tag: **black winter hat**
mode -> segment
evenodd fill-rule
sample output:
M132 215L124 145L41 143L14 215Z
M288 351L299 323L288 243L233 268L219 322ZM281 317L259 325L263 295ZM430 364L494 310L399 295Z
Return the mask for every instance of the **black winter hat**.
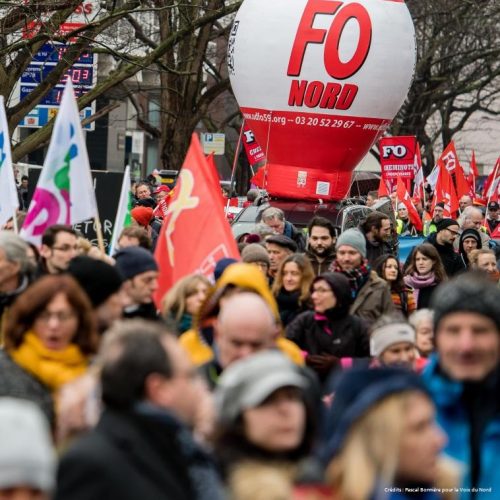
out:
M87 294L93 306L98 307L121 288L123 282L123 278L119 271L113 266L103 261L86 256L77 256L70 261L67 272L74 277Z
M449 227L454 225L459 226L458 222L456 220L449 218L444 218L436 224L437 233Z
M332 290L337 300L336 308L341 309L349 309L349 308L353 301L349 280L343 274L336 272L328 272L317 276L313 281L311 287L311 294L312 292L314 283L320 280L326 281Z
M460 237L459 244L461 253L463 250L463 242L465 239L472 238L477 242L477 249L481 249L482 247L482 241L480 233L477 230L473 228L468 228L463 231Z
M476 313L488 317L493 321L500 333L500 289L482 274L475 272L467 272L439 286L433 294L432 298L431 307L434 311L434 326L436 333L439 323L446 315L458 312L467 312Z
M123 249L116 253L114 256L117 268L124 278L126 280L131 279L139 274L150 271L158 271L158 266L151 252L141 247L131 246Z
M428 390L419 376L408 370L393 368L361 368L345 371L337 378L333 388L334 395L334 402L326 417L325 435L322 441L324 445L320 451L320 458L325 465L335 456L339 453L352 426L374 406L387 397L397 393L414 390L422 392L430 396Z

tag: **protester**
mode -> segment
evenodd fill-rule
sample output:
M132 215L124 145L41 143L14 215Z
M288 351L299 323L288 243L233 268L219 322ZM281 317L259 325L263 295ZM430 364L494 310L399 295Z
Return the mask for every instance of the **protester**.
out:
M308 224L308 244L306 254L312 264L315 276L327 271L329 267L335 258L335 246L337 235L336 229L328 219L316 215Z
M463 272L466 268L460 257L455 251L453 243L460 235L458 222L453 219L446 218L441 220L436 227L436 232L432 233L427 239L426 242L432 245L437 250L447 276L450 277L458 273Z
M415 329L416 337L416 345L418 352L421 357L428 358L434 351L434 328L433 319L434 315L431 309L424 308L416 311L408 318L409 324Z
M369 265L373 266L376 259L383 255L394 253L392 248L389 244L388 241L391 236L391 222L389 217L385 214L376 211L369 214L364 222L360 225L360 229L364 236L366 241L366 255Z
M405 274L404 279L405 284L412 288L417 309L428 308L430 304L431 297L437 286L446 279L446 274L439 255L435 247L428 243L424 243L415 247L410 257L410 262Z
M467 195L463 195L459 200L459 212L462 214L467 207L472 207L473 205L473 201L471 197Z
M242 310L234 310L237 325L234 329L229 324L228 344L241 345L245 350L248 345L246 337L246 329L261 332L264 336L269 335L270 340L259 341L259 345L269 343L274 345L298 364L303 364L303 357L299 349L296 345L279 334L281 328L278 308L275 299L268 286L266 279L253 264L236 263L229 266L217 281L193 322L193 328L180 336L180 344L185 348L194 364L200 366L212 362L215 369L213 373L215 379L222 368L217 358L218 354L214 339L216 335L214 331L222 305L233 295L241 293L258 295L263 299L265 304L272 314L273 320L272 324L267 323L267 309L258 302L245 300ZM256 343L250 343L253 349ZM239 322L243 323L242 327Z
M382 366L391 366L409 369L410 370L416 370L415 362L417 358L416 347L416 337L414 328L408 324L403 316L396 314L381 317L374 325L370 334L370 353L375 359L378 364Z
M145 228L137 226L128 226L123 229L118 239L117 245L119 250L130 246L138 246L143 248L147 250L151 250L152 246L152 241L150 236Z
M437 231L437 225L444 217L444 202L437 202L432 212L432 217L430 220L426 220L424 224L424 229L423 233L426 238L431 234Z
M11 360L28 374L37 380L55 397L63 385L84 374L88 366L90 358L95 351L97 343L95 321L89 299L74 279L69 276L47 276L39 279L20 296L13 305L10 311L5 331L5 350Z
M372 323L382 315L393 311L394 307L391 297L390 290L386 282L377 276L376 272L372 271L366 259L366 241L364 235L357 229L348 229L341 234L337 240L336 247L337 251L336 258L330 267L329 271L342 273L347 277L353 301L349 312L365 320L368 324Z
M361 500L372 498L407 499L419 498L423 499L454 498L453 494L442 494L443 489L455 488L457 473L439 456L446 442L445 436L435 422L435 409L428 392L418 376L409 371L392 368L350 370L342 373L334 388L335 397L327 418L325 435L322 439L321 457L326 466L326 481L332 488L330 498Z
M133 219L140 227L145 229L152 243L151 244L152 250L154 250L156 246L157 239L161 230L161 224L154 216L152 207L141 206L137 206L131 210L131 215Z
M103 261L85 256L78 256L70 261L68 268L68 273L75 278L88 297L92 305L94 314L96 319L97 329L100 335L116 321L122 318L123 310L123 295L121 291L123 283L123 278L115 267Z
M311 404L309 382L299 369L278 352L266 351L233 363L221 376L216 392L216 398L219 415L215 441L215 450L226 481L229 497L236 500L254 500L260 498L287 499L292 498L293 482L297 475L301 459L306 458L312 447L316 425L315 405Z
M69 225L63 225L57 224L48 227L44 232L42 236L40 253L41 257L41 264L37 273L38 275L49 274L58 274L66 271L72 258L78 255L79 249L77 239L78 236L75 230Z
M481 249L479 250L473 250L470 255L471 269L480 271L485 272L490 280L498 285L500 278L500 272L498 269L495 253L489 249Z
M460 256L465 267L469 269L471 265L469 257L471 251L482 248L482 242L481 237L479 231L473 228L469 228L464 230L460 236L458 247Z
M282 324L285 327L301 313L309 309L311 305L310 300L310 289L314 276L314 272L308 258L301 254L292 254L286 258L281 264L272 287L272 291L276 299Z
M92 500L127 499L158 500L223 499L222 491L212 460L195 441L189 427L194 424L201 402L206 396L206 391L186 355L172 335L159 325L139 320L116 323L107 334L100 355L102 366L101 380L102 398L105 408L96 428L76 442L63 456L59 466L55 499Z
M116 267L119 272L124 278L123 291L123 298L125 305L123 316L127 318L140 317L144 319L156 320L158 317L157 311L153 301L153 295L158 287L158 266L152 254L148 251L140 247L128 247L121 250L115 254Z
M31 402L15 398L0 398L0 500L50 500L55 484L56 457L51 441L50 431L45 418L39 408Z
M487 230L490 235L495 231L497 227L500 222L500 204L496 201L490 201L487 208L486 227Z
M437 355L433 356L423 375L437 406L438 421L448 436L448 443L445 449L446 453L464 464L461 498L467 499L493 497L500 491L500 476L498 472L498 457L500 453L500 408L499 404L500 382L500 289L480 275L468 273L458 277L439 288L433 298L435 337ZM483 493L472 488L484 488Z
M483 225L484 223L484 217L483 212L478 208L473 206L469 206L464 209L458 220L459 225L462 232L466 230L472 228L477 230L480 234L482 243L482 247L488 248L491 237L487 233ZM458 249L458 244L455 240L455 249Z
M342 273L325 273L315 278L311 286L311 294L314 310L302 313L292 322L288 326L286 332L288 339L296 343L306 354L305 363L318 374L321 380L325 380L331 370L341 366L341 358L360 358L369 356L369 345L367 328L361 319L348 313L353 301L348 280Z
M32 279L33 267L27 255L28 247L26 243L17 235L9 231L0 231L0 346L2 343L4 326L6 321L9 308L14 301L28 286Z
M153 193L157 204L166 199L169 195L170 191L171 191L169 187L165 185L162 185L157 187Z
M267 237L265 241L265 246L269 256L270 264L268 278L271 286L275 278L277 272L282 261L288 256L298 251L298 248L295 242L290 238L283 235L278 234Z
M179 335L191 329L194 316L198 314L200 308L212 286L209 280L201 274L191 274L177 281L174 285L165 295L162 300L161 312L164 318L172 320L175 324Z
M269 272L270 266L270 260L269 255L266 249L261 244L257 243L250 243L244 247L241 253L242 262L247 263L251 263L257 265L266 277L267 278Z
M289 222L285 220L284 212L280 209L275 207L269 207L262 212L261 220L273 230L276 235L283 235L293 240L297 246L295 251L304 252L306 247L304 234Z
M366 206L371 207L377 202L379 197L377 191L372 191L368 192L366 200Z
M135 197L135 201L134 205L136 205L140 202L146 203L141 206L148 206L153 209L156 205L156 203L152 196L150 183L144 182L140 182L136 184L134 193Z
M416 309L416 303L413 294L413 290L405 284L399 261L392 255L388 254L377 259L375 263L374 268L380 278L386 281L390 287L392 300L396 310L401 312L405 317L409 317Z
M416 228L410 220L408 210L405 204L400 202L398 205L396 224L396 231L399 236L415 236L419 234Z

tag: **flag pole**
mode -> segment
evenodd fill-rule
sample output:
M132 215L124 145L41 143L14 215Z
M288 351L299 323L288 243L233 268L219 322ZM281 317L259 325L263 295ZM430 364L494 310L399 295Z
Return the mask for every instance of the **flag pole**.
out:
M233 185L237 163L238 158L241 146L243 131L245 120L244 117L241 126L238 140L233 161L231 176L230 181L230 191L226 206L226 210L225 211L227 215L229 209L231 196L233 188Z
M105 249L102 227L99 215L97 214L94 218L96 233L98 241L98 246L100 251L104 254L106 254Z
M498 157L496 162L493 173L492 182L493 185L494 183L498 173L498 169L500 165L500 157ZM491 193L488 197L486 205L485 219L486 218L487 208L489 204L493 193ZM497 185L497 189L498 191L498 187ZM489 188L487 189L490 189L490 185Z

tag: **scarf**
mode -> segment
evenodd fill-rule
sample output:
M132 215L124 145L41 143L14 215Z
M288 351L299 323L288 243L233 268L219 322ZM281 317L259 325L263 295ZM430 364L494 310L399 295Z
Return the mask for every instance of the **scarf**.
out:
M347 271L342 270L336 259L334 260L329 271L341 273L348 278L350 285L352 297L354 300L363 286L365 285L369 278L371 269L369 265L367 260L365 259L361 266L357 268Z
M420 275L413 273L404 277L404 281L406 285L410 286L413 290L414 300L418 305L418 301L419 293L420 289L426 288L432 286L436 286L437 284L434 272L432 271L424 275Z
M13 359L17 364L37 378L53 392L60 388L64 384L71 381L84 374L87 368L88 362L86 358L80 350L75 344L71 344L63 350L58 351L47 349L33 331L28 331L25 335L22 344L16 349L9 353Z

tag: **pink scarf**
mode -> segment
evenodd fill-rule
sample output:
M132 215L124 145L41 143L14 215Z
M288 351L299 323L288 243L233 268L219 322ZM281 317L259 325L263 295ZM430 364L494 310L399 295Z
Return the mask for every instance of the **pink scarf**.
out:
M437 284L434 272L432 271L427 274L421 275L414 273L404 276L404 280L405 284L413 289L413 293L415 300L416 304L418 304L418 298L420 289L429 287Z

